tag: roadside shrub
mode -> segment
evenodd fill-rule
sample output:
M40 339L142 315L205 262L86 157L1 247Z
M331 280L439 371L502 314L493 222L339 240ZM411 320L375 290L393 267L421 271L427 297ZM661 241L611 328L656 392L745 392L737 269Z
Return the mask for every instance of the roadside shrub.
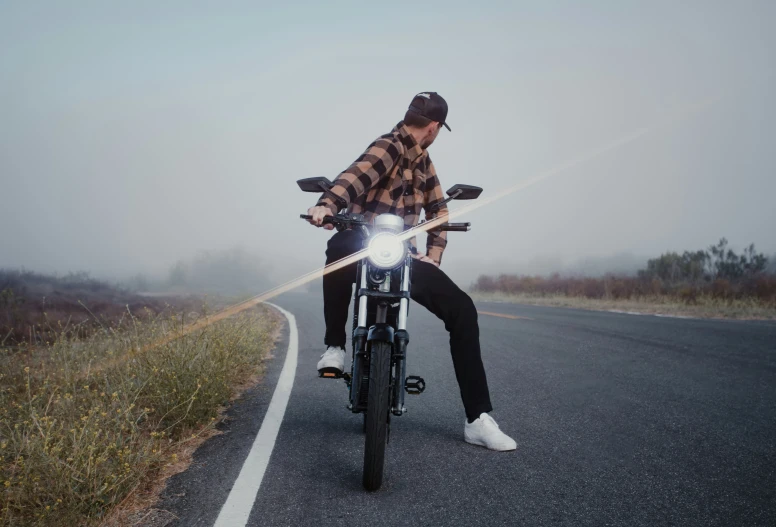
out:
M716 245L710 246L708 251L686 251L682 254L670 252L648 261L646 267L635 276L608 274L600 278L582 277L562 277L556 272L549 277L502 274L495 278L484 275L479 276L472 288L475 292L546 297L561 296L595 299L625 300L645 298L668 299L693 306L708 298L717 302L730 303L744 300L753 302L763 307L776 307L776 275L767 271L773 269L774 262L770 261L751 244L739 255L729 248L727 240L723 237Z
M664 298L690 305L698 304L702 298L707 297L719 302L750 299L764 306L776 306L776 276L762 274L754 277L742 279L734 283L726 279L717 279L710 282L670 284L656 278L634 277L609 275L599 278L561 277L555 274L551 277L511 275L504 274L494 278L487 276L479 276L472 289L476 292L534 296L538 297L563 296L596 299L612 299L616 300L646 298Z
M719 300L727 300L733 297L733 293L730 281L723 279L717 279L712 282L710 289L712 297Z
M0 525L93 525L105 518L109 511L176 457L176 450L215 423L219 408L231 398L235 387L260 371L262 358L272 345L277 320L262 307L214 324L161 345L156 343L207 313L182 316L149 317L145 320L128 314L123 323L104 327L84 338L77 332L60 332L53 341L35 346L27 345L20 351L0 349Z
M37 344L54 340L61 331L84 337L123 316L128 308L139 316L156 315L168 307L163 300L142 297L93 278L85 273L72 273L61 277L41 274L29 271L0 270L0 346L19 345L24 343ZM176 299L177 305L184 302L180 299Z

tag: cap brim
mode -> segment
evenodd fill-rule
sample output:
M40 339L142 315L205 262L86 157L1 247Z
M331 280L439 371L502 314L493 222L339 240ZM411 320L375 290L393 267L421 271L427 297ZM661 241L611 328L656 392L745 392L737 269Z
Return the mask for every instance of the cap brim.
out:
M447 123L443 123L443 126L447 128L449 132L450 130L451 132L451 129Z

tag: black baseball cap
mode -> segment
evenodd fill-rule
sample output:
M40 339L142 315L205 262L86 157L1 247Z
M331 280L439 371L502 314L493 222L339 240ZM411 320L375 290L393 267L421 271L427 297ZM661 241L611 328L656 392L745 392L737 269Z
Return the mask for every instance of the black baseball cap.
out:
M409 107L409 111L416 113L433 121L438 122L445 126L449 131L451 130L446 121L448 110L448 106L444 98L435 92L421 92L414 97Z

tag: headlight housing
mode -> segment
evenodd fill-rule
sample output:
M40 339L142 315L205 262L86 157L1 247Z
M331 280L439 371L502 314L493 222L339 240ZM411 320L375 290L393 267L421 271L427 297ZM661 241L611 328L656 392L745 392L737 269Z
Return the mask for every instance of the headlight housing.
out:
M406 244L395 235L387 232L383 232L375 235L370 239L368 246L368 259L371 264L380 269L391 269L399 265L405 259L407 252Z

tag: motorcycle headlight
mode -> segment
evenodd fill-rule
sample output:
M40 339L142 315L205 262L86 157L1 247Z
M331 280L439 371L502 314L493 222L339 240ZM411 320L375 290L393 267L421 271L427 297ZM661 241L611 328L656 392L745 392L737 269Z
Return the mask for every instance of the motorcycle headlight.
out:
M407 250L406 244L393 234L384 232L373 236L369 242L368 247L368 259L373 266L382 269L391 269L399 265L405 259Z

